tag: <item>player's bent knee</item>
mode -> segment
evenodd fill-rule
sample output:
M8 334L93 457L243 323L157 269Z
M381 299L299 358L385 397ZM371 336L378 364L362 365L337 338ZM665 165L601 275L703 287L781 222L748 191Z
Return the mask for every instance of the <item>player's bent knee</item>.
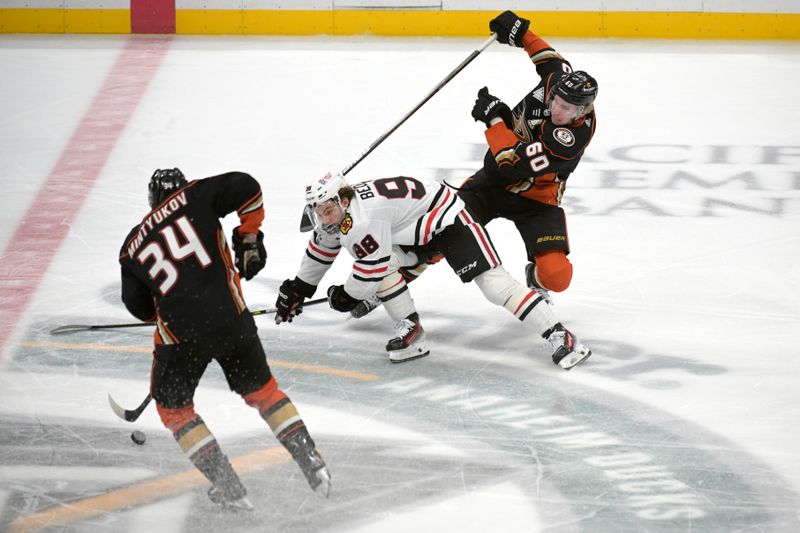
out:
M284 393L278 388L277 381L271 376L270 379L261 387L255 391L242 396L246 404L257 409L260 413L267 409L278 401L286 397Z
M193 404L179 408L167 408L156 402L157 411L164 426L174 432L187 424L197 417Z
M563 251L553 251L536 255L536 274L538 282L546 289L555 292L560 292L565 290L569 287L573 273L573 266Z

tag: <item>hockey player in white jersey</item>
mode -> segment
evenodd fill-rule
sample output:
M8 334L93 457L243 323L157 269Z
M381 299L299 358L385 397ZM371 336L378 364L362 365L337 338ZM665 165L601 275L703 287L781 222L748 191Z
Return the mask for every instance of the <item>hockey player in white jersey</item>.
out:
M543 338L551 345L553 362L568 370L586 360L591 354L555 317L550 307L538 293L521 285L503 268L487 232L466 211L463 201L449 188L439 183L417 178L403 177L384 178L348 185L341 174L330 174L314 179L306 188L306 210L315 227L296 277L282 282L276 305L276 324L288 321L301 313L304 300L312 296L343 246L355 258L350 275L344 284L328 287L328 300L331 307L339 312L350 312L363 301L379 298L391 318L397 322L397 333L386 346L390 361L398 363L429 355L424 332L406 281L399 269L420 265L434 255L441 254L464 283L474 281L488 300L507 309L535 334Z

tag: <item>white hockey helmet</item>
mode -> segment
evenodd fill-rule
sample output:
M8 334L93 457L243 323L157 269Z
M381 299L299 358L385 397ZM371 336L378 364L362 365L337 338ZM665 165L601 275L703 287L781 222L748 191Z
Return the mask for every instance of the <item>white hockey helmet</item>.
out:
M335 233L338 229L338 224L322 224L315 211L318 206L328 201L332 201L339 202L339 191L347 185L344 176L338 172L327 172L321 177L316 177L310 181L306 187L305 196L306 205L305 212L307 217L314 223L314 227L327 233Z
M305 196L306 203L312 210L321 204L329 200L339 200L339 190L346 185L344 176L340 173L335 173L327 172L321 177L314 177L306 187Z

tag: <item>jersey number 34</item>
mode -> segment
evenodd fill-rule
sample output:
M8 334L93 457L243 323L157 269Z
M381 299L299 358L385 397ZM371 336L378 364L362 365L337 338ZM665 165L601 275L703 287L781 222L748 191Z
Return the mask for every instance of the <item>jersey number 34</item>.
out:
M142 248L135 258L143 267L148 260L154 259L147 272L155 284L160 276L164 276L158 287L162 295L166 295L172 289L179 279L179 271L175 263L194 255L201 266L205 268L211 264L212 260L187 217L183 215L173 223L159 230L169 254L169 259L165 254L161 244L156 240L152 241ZM182 241L177 237L175 226L182 235Z

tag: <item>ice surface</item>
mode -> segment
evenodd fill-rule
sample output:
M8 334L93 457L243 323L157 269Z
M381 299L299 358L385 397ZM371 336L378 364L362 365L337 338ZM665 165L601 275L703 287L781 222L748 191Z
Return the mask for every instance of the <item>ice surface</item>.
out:
M135 407L148 392L149 328L48 335L56 325L132 322L119 301L117 253L125 234L146 212L146 182L154 168L178 166L192 179L236 169L253 173L265 190L268 267L244 288L250 305L273 305L280 280L295 274L308 237L297 232L305 179L325 169L343 169L481 43L472 39L116 37L111 36L0 36L0 225L3 350L0 371L0 530L51 531L436 531L800 531L800 400L796 335L800 321L800 109L792 90L800 81L797 44L552 39L553 46L600 81L597 134L567 189L566 200L575 277L567 292L555 295L554 312L596 352L585 365L566 373L549 362L544 343L528 337L508 313L485 302L474 285L463 286L445 264L435 266L411 286L433 351L431 357L393 366L382 349L393 328L382 309L348 322L323 305L308 309L296 322L278 327L267 317L256 318L274 373L297 405L330 466L334 485L329 501L314 495L293 463L260 459L277 443L256 413L228 390L217 367L210 368L195 398L197 408L241 472L257 510L245 515L218 512L151 406L134 425L117 420L105 401L108 391L125 407ZM405 174L457 180L479 168L485 145L482 129L468 114L480 86L514 104L537 79L523 53L495 44L471 64L349 175L354 180ZM34 204L65 154L94 165L107 139L86 137L87 117L102 92L127 120L94 179L64 185L86 189L86 199L46 215L67 233L55 245L44 235L20 242ZM132 42L164 53L150 65L158 68L136 101L120 97L147 72L132 59L110 86L107 81ZM522 279L525 253L512 225L495 220L488 228L509 272ZM342 282L350 263L342 256L322 284ZM138 447L128 438L134 428L147 432L147 444Z

